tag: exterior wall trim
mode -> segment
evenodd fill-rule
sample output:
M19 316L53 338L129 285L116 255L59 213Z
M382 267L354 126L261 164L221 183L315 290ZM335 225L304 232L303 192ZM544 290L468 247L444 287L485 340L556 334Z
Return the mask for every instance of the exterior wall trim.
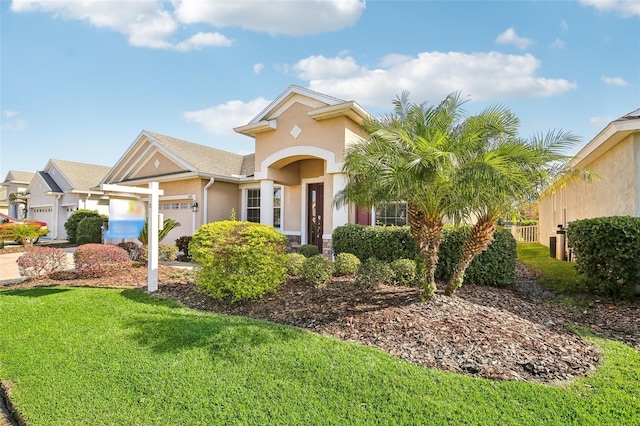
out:
M256 171L255 176L255 180L260 180L267 179L267 169L273 164L278 161L289 157L307 155L319 158L326 161L326 170L327 174L341 173L342 163L336 162L336 153L322 148L311 146L295 146L276 151L261 162L260 171Z

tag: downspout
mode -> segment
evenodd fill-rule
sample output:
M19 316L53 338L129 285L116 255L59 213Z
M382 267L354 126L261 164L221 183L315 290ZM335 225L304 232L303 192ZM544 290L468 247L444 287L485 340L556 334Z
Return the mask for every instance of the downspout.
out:
M59 225L59 203L60 197L64 194L57 194L55 199L54 206L54 225L55 223L54 233L51 237L51 240L56 240L58 237L59 231L58 233Z
M208 190L211 185L215 182L215 178L211 176L209 182L205 186L203 190L203 212L202 225L206 224L208 219Z

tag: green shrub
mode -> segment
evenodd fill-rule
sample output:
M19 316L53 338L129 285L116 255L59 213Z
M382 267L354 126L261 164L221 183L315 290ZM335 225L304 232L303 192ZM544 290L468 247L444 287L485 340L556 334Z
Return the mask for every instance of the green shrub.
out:
M40 237L46 235L50 232L47 227L39 227L31 224L23 223L17 224L8 224L3 227L0 233L0 240L14 240L20 243L24 246L31 245L36 242L37 242Z
M287 238L272 227L257 223L237 221L219 221L203 225L194 235L189 247L193 261L201 266L196 282L198 289L216 299L230 299L234 301L262 298L266 292L274 292L286 280L286 252Z
M102 228L104 220L101 216L87 216L80 221L77 226L76 232L78 236L89 236L91 243L102 243Z
M126 251L123 249L114 245L106 245L89 243L79 246L74 253L74 261L79 275L84 278L91 278L115 275L130 265L131 262Z
M320 255L316 255L308 258L304 262L300 276L301 281L304 283L316 286L322 285L328 282L332 276L333 268L331 260Z
M336 276L342 276L355 275L357 271L360 264L360 260L354 255L350 253L339 253L335 258L334 266L334 270L333 274Z
M317 246L309 244L304 244L299 247L298 252L299 253L303 255L307 258L320 254Z
M374 258L388 262L403 258L414 258L416 254L414 242L408 227L363 226L350 224L338 227L334 231L332 238L333 250L336 255L340 253L350 253L355 255L362 261L370 258Z
M67 235L67 240L72 243L76 243L77 237L79 234L77 232L77 228L81 220L87 217L102 217L97 211L84 209L80 209L75 211L71 214L67 220L64 225Z
M303 255L299 253L288 253L286 262L287 274L290 276L300 276L302 271L303 266L307 258Z
M399 259L392 262L390 266L392 273L392 282L394 285L409 286L413 286L417 284L416 275L416 262L411 259Z
M166 261L168 262L175 261L177 257L178 249L175 245L167 244L159 244L158 249L158 261ZM148 261L148 245L142 245L139 250L138 261L145 263L149 262Z
M31 247L17 259L20 275L31 278L44 277L49 275L54 272L63 271L66 267L67 260L65 251L59 248L41 247Z
M178 252L178 247L174 245L168 244L159 244L159 253L158 253L160 261L164 261L171 262L176 260Z
M76 244L78 245L82 245L92 243L96 243L93 241L93 237L89 235L79 235L76 239Z
M489 246L486 251L477 256L471 263L465 274L465 282L478 285L486 285L500 287L512 286L515 280L515 266L517 255L515 239L509 230L502 228L498 228L494 236L494 240ZM463 245L470 232L471 227L445 227L443 240L439 252L439 261L436 273L436 279L445 281L451 278L454 269L461 255Z
M519 221L518 225L521 226L531 226L538 225L538 220L525 220L527 219Z
M601 293L614 297L629 296L633 294L635 285L640 283L640 222L640 218L627 216L613 216L579 220L569 223L567 230L567 237L568 243L576 260L576 269L579 274L584 274L587 278L586 283L588 290L594 293Z
M393 272L389 264L383 261L373 258L368 258L359 265L356 277L356 284L364 286L374 286L391 282L393 278Z
M390 263L399 259L416 259L418 279L422 279L424 274L422 261L417 254L412 236L408 227L377 227L357 225L347 225L336 228L333 235L333 247L334 253L353 253L363 262L369 258L373 258ZM500 228L496 233L494 242L480 255L472 262L465 274L465 281L480 285L505 286L511 286L515 279L516 241L508 230ZM435 275L438 280L446 280L451 277L454 268L460 257L463 244L471 228L447 226L443 233L443 240L440 247L438 268Z

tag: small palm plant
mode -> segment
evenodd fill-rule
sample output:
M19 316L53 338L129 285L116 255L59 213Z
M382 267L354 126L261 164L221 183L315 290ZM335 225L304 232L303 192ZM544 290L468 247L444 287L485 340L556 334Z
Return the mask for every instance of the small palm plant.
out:
M168 218L164 219L162 229L159 229L158 236L158 241L162 241L168 234L169 232L178 227L182 225L173 219ZM147 220L143 228L138 237L138 238L143 245L148 245L149 240L148 237L148 229L149 225Z

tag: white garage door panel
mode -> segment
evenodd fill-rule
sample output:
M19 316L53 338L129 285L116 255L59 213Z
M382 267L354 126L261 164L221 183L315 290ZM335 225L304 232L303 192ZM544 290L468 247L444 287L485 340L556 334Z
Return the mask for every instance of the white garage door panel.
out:
M192 235L192 229L193 213L190 206L191 200L170 201L170 202L160 200L160 213L164 215L164 219L172 218L182 225L172 230L160 243L163 244L175 244L175 240L182 236L188 235Z

